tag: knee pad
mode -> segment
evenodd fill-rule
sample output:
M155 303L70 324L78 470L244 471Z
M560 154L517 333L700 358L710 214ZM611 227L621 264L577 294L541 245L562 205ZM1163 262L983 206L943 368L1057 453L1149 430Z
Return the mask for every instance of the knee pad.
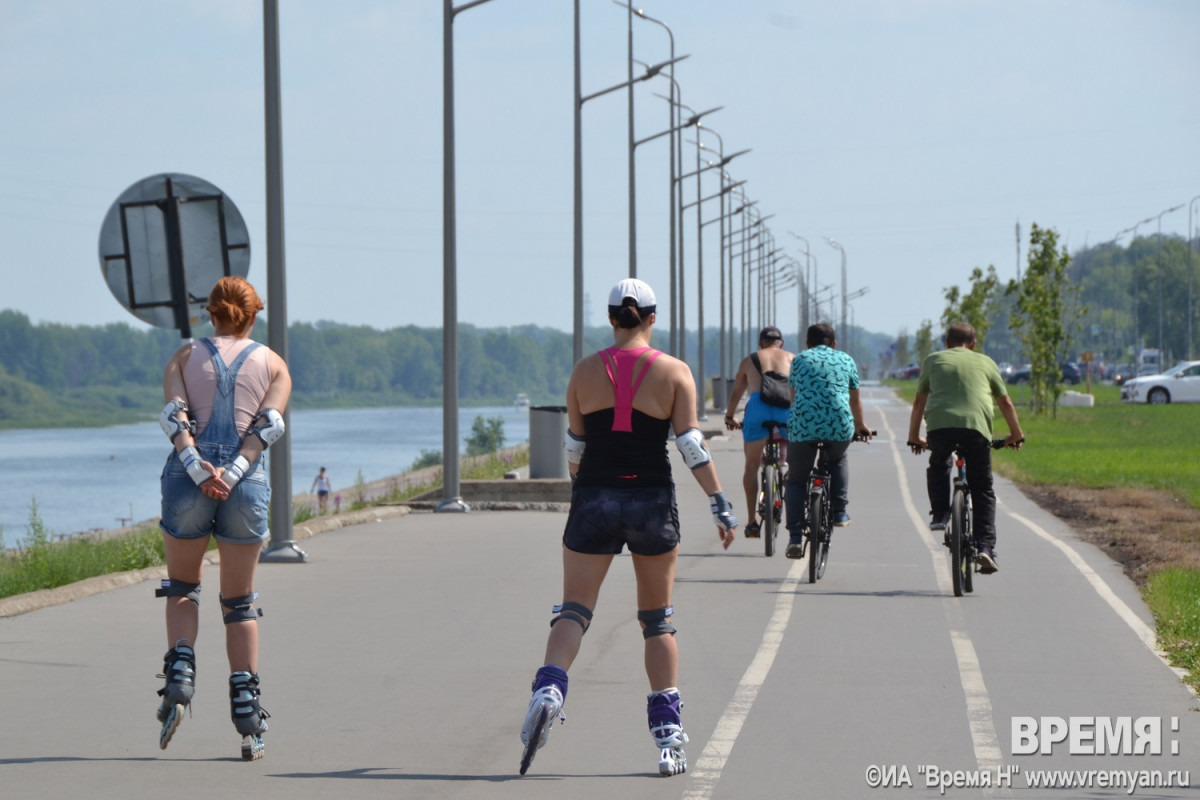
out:
M189 583L173 579L163 579L159 588L155 590L155 597L185 597L198 606L201 583Z
M563 619L568 619L577 622L586 634L593 616L592 610L580 604L572 602L565 602L552 608L552 612L557 614L550 622L551 627Z
M674 613L673 605L665 608L652 610L639 610L637 617L639 622L643 623L643 635L645 639L663 635L674 635L677 629L666 620Z
M252 607L253 602L258 596L258 592L251 592L250 594L233 598L226 598L222 596L220 601L222 606L231 610L223 616L224 623L227 625L239 622L255 620L262 615L262 609Z

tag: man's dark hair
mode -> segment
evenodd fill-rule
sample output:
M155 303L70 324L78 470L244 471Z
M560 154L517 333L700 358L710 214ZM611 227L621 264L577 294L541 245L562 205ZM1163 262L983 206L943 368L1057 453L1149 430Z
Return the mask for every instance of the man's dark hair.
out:
M807 347L813 347L823 345L833 347L836 342L835 332L832 326L827 323L818 323L808 327L806 342Z
M760 348L764 348L774 342L783 342L783 337L782 333L777 326L766 326L761 331L758 340Z
M969 346L975 343L976 339L976 332L972 325L964 321L960 321L951 325L947 330L945 337L945 343L948 348L960 346Z

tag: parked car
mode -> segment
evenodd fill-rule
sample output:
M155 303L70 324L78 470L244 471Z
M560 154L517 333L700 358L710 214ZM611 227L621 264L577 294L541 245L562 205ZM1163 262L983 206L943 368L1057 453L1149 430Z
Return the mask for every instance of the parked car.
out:
M1077 365L1072 362L1063 362L1060 366L1060 379L1063 384L1072 385L1079 384L1082 380L1082 374ZM1026 364L1013 370L1006 377L1006 382L1012 384L1028 383L1031 376L1031 364Z
M1110 365L1106 371L1104 379L1112 381L1115 385L1120 386L1133 375L1134 369L1132 365L1126 364L1121 364L1117 365Z
M1200 402L1200 361L1180 362L1162 374L1136 377L1126 380L1121 388L1121 397L1123 401L1133 403L1144 402L1152 404L1164 404L1174 402Z
M894 379L915 379L919 377L920 371L920 365L914 362L892 371L891 376Z

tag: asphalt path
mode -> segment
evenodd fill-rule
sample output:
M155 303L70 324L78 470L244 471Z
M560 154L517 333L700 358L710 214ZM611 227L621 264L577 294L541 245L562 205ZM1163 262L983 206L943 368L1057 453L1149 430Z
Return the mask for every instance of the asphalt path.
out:
M154 716L163 650L162 609L150 581L0 621L0 797L5 798L514 798L611 798L1126 797L1131 780L1200 784L1200 721L1196 699L1154 650L1152 619L1120 568L1002 480L997 482L1000 573L977 577L974 596L953 598L944 546L925 527L924 464L903 447L909 410L884 389L866 388L867 421L880 437L851 447L851 527L836 530L825 578L809 585L806 562L764 557L760 541L743 539L722 551L703 495L673 451L683 532L675 599L689 771L661 779L644 715L646 684L629 557L615 558L579 659L572 669L566 716L525 777L518 777L519 730L561 585L560 544L565 513L527 511L420 514L325 533L304 542L308 564L264 564L260 571L263 704L272 714L264 760L245 764L229 716L216 573L205 576L196 698L168 751L158 750ZM741 514L741 436L709 439L726 491ZM1196 797L1196 788L1133 786L1133 797ZM1023 754L1031 739L1013 735L1026 717L1037 721L1040 753ZM1051 788L1028 788L1044 775Z

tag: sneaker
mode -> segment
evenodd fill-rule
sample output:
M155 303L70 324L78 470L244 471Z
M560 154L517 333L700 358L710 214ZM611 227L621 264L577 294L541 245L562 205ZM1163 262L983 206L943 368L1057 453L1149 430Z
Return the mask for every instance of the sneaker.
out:
M850 525L851 521L850 515L844 511L840 512L833 513L833 521L832 523L834 527L846 527Z
M802 535L790 536L785 553L786 557L790 559L800 559L804 558L805 548L805 537Z
M949 513L939 513L931 512L931 520L929 524L929 529L932 531L945 531L949 522Z
M746 538L760 538L760 530L761 524L756 521L751 523L746 524L744 528L744 534Z
M979 548L976 560L980 574L991 574L998 571L998 565L996 553L992 547L984 545Z

